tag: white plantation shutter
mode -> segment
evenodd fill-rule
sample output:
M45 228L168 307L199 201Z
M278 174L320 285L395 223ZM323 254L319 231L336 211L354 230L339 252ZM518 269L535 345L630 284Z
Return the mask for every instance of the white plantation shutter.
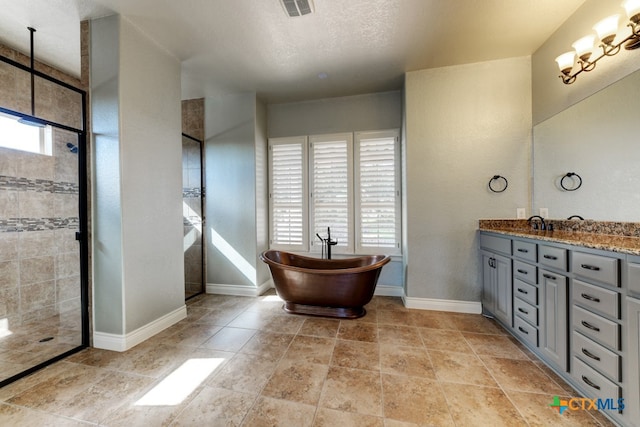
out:
M306 152L306 137L299 137L295 138L280 138L269 141L270 169L270 231L271 247L275 248L295 250L307 250L306 220L307 216L306 202L307 188L305 182L307 157Z
M320 250L321 244L315 233L327 238L327 227L331 228L331 238L338 241L337 245L332 247L333 252L338 253L353 252L352 189L352 153L353 147L352 134L343 134L315 136L310 137L310 192L311 234L310 239L315 250Z
M379 132L356 132L356 191L356 208L357 238L356 251L363 253L381 252L389 254L399 253L400 231L399 154L398 133L394 131L383 131Z

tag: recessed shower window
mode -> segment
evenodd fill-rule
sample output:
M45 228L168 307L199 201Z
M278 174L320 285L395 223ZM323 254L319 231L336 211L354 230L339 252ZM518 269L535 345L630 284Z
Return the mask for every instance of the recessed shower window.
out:
M41 127L25 124L18 122L18 118L4 113L0 113L0 147L47 155L52 155L52 130L50 126Z

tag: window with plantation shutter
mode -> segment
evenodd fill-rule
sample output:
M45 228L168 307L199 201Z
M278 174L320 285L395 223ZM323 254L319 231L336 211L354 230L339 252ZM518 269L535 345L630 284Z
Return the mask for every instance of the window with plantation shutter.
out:
M396 255L401 253L401 215L399 130L389 130L269 139L270 235L270 247L276 249L320 253L322 245L316 234L327 238L327 227L331 228L331 237L339 243L331 248L334 254L381 254Z
M352 190L352 154L353 148L352 133L314 136L309 137L310 149L310 216L312 249L319 251L322 245L316 234L326 238L330 226L332 240L337 240L338 244L331 249L333 253L353 253Z
M378 132L356 132L355 154L356 176L355 184L356 201L356 251L360 253L381 252L391 254L400 252L400 186L398 136L397 131L382 131Z
M298 137L296 138L282 138L269 141L269 145L270 217L270 239L272 248L295 250L307 250L307 211L306 207L307 189L306 182L307 144L306 137Z

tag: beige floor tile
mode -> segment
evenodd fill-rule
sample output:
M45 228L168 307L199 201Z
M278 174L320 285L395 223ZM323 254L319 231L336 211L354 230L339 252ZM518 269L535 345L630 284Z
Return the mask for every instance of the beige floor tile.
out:
M554 395L548 395L544 394L507 391L508 396L523 415L528 423L532 427L555 426L573 426L577 427L588 426L599 426L600 424L590 415L588 411L579 410L575 411L571 410L567 410L560 414L558 410L550 406L554 400Z
M65 373L71 370L74 370L77 365L63 360L34 373L17 381L0 388L0 401L5 401L30 389L52 378Z
M313 425L313 427L335 427L339 426L350 427L384 427L384 418L335 410L323 408L318 408Z
M508 335L508 333L494 320L486 318L479 314L451 314L451 320L455 327L460 331L484 334L489 334Z
M401 298L399 297L375 296L373 300L371 300L375 302L377 310L384 310L405 311L409 311L409 309L405 308Z
M492 426L510 426L519 427L527 424L501 389L495 388L459 384L443 383L442 386L447 399L450 411L456 424L462 426L470 426L479 425L479 419L483 425Z
M557 395L562 395L564 391L550 378L532 362L528 360L508 359L485 356L481 356L481 358L493 376L501 387L506 390L524 391Z
M233 321L228 324L232 327L258 329L258 330L275 332L293 334L297 333L306 318L284 314L273 314L269 312L249 312L247 311L237 316Z
M186 407L172 424L172 426L194 426L196 425L207 426L223 425L228 426L239 426L251 408L256 398L256 396L218 388L204 387L200 392Z
M67 400L57 412L62 415L81 420L91 422L98 423L104 420L105 416L131 399L138 396L141 392L153 384L156 380L152 378L119 372L110 372L105 378Z
M59 410L62 405L80 393L85 391L93 385L106 377L110 372L103 369L80 365L69 366L66 370L60 372L7 400L8 403L31 408L36 408L40 410L54 412Z
M457 330L452 320L452 314L440 311L424 310L411 310L410 315L412 323L414 326L434 329Z
M180 330L176 333L162 340L163 344L170 345L174 345L198 347L209 339L223 327L213 325L193 323L189 326Z
M433 350L450 351L468 353L473 353L472 349L459 331L443 329L419 328L419 332L425 346L429 350Z
M298 334L331 338L335 338L340 324L339 320L319 318L306 318Z
M152 426L168 426L189 403L188 399L179 405L171 406L138 406L133 403L126 404L111 413L102 424L112 427Z
M462 334L467 342L477 354L505 358L520 359L529 360L528 356L521 351L507 336L482 334L463 332Z
M427 352L424 348L416 347L399 346L386 344L380 344L380 352L381 372L390 374L401 375L415 376L432 379L436 378L431 361Z
M377 325L373 323L359 322L355 322L346 320L344 321L340 321L340 325L337 336L339 339L348 340L370 342L378 342L378 334Z
M378 315L378 310L374 307L365 306L365 315L361 317L356 319L351 319L355 322L373 323L377 323Z
M378 325L378 339L381 344L385 344L401 346L410 346L423 348L424 346L417 327L409 326L385 325Z
M65 427L88 426L85 423L34 410L14 406L0 403L0 425L5 426L38 426Z
M208 380L208 385L256 395L260 393L274 372L278 363L276 359L270 359L260 355L244 354L240 353L235 356Z
M336 340L331 362L332 365L341 367L379 371L380 367L379 346L377 343L343 340Z
M476 355L467 353L437 351L433 350L429 352L436 376L438 380L447 382L471 384L494 387L498 386L493 378L482 362Z
M117 369L122 371L159 378L158 377L169 372L175 365L184 361L185 357L195 350L191 347L185 346L171 346L151 341L147 341L124 353L122 361L117 365Z
M258 331L240 350L241 353L260 355L268 359L277 359L281 358L287 350L291 341L292 341L295 335Z
M306 427L311 426L316 408L316 406L265 397L259 397L256 403L247 416L243 425L246 427L264 427L268 426L281 427Z
M287 360L283 360L277 367L274 373L266 385L262 392L263 396L292 401L313 405L317 405L329 367L324 365L305 363L298 363Z
M454 425L446 403L445 397L436 381L423 378L382 374L382 380L384 399L384 417L396 420L423 425L450 426Z
M570 396L576 396L579 394L572 386L567 383L555 373L552 369L545 365L542 361L536 359L532 362L548 376L559 386L565 391L565 395Z
M382 416L382 395L380 378L380 374L377 372L344 368L331 366L329 370L326 380L324 389L321 396L319 406L326 408L377 416Z
M301 363L324 364L328 365L330 363L336 339L298 335L293 340L284 356L285 359Z
M219 326L226 326L238 316L242 312L235 309L228 309L212 308L208 310L209 312L198 318L197 323L204 323Z
M226 351L237 352L256 334L255 330L229 327L225 327L221 329L201 345L201 347Z
M411 314L409 311L393 310L389 310L377 309L377 323L380 324L403 325L404 326L412 325Z

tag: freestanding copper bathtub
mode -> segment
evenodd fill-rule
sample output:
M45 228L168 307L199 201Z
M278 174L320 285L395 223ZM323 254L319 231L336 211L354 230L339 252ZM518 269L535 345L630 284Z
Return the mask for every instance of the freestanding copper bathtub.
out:
M330 260L307 257L276 250L269 250L261 253L261 259L269 265L277 293L284 301L284 310L291 313L343 318L358 318L366 313L364 306L371 300L382 267L391 260L388 256L380 255L343 259L334 259Z

